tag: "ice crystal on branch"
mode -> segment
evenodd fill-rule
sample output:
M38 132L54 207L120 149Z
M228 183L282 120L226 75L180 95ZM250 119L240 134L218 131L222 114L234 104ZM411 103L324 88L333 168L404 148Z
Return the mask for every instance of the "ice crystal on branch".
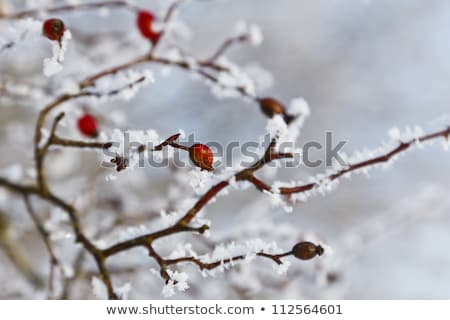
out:
M263 35L261 30L259 26L252 24L249 25L246 21L242 20L240 20L235 24L234 31L234 35L237 37L245 35L247 35L250 43L255 46L260 46L263 41Z
M181 292L186 290L189 288L189 284L187 282L188 276L186 273L182 272L167 270L168 276L169 274L170 279L167 284L163 287L163 289L161 293L163 297L167 298L172 296L177 292L175 291Z

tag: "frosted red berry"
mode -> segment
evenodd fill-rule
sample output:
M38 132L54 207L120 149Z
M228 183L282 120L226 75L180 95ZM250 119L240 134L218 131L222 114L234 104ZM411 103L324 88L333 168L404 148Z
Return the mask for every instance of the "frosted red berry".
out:
M149 39L152 43L156 43L159 39L161 35L161 32L158 32L154 30L154 25L157 20L155 16L150 12L148 11L143 10L138 12L137 21L137 25L141 33L145 38Z
M43 35L49 39L53 41L60 41L62 38L64 34L65 30L65 26L63 21L59 19L52 18L47 20L43 23Z
M195 144L189 148L189 155L192 162L203 170L212 171L213 169L212 165L214 160L213 154L210 148L207 146L203 144Z
M308 260L312 259L317 256L321 256L324 252L324 250L322 246L309 242L305 241L306 242L302 242L298 243L294 246L292 250L292 254L297 258L303 260Z
M98 135L97 121L95 117L89 114L84 115L78 119L78 127L81 133L86 136L93 138L97 137Z

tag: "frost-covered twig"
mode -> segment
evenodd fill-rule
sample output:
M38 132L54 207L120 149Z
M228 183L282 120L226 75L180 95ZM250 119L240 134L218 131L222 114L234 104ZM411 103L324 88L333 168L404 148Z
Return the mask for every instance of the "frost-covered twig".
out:
M446 129L425 135L413 139L407 142L401 142L398 147L382 155L359 162L351 164L349 164L344 168L326 177L324 180L333 181L351 172L359 170L368 167L387 162L397 155L405 151L416 144L425 142L440 138L449 139L450 131L450 127L446 128ZM305 192L311 190L320 185L320 183L311 183L293 187L279 187L279 193L286 195Z
M221 191L230 185L230 180L234 179L237 181L246 181L253 182L254 173L262 168L267 164L275 160L283 159L288 158L292 158L293 155L288 153L281 153L275 152L276 141L277 140L273 139L268 147L265 152L263 157L257 161L251 166L236 173L233 177L228 180L221 181L215 185L202 196L195 204L179 221L180 224L187 224L191 222L202 208L213 198Z
M0 211L0 246L4 251L6 255L14 265L19 272L32 284L37 287L41 287L45 286L44 280L34 270L32 263L29 259L28 255L19 246L17 242L12 239L9 234L10 225L4 213ZM2 180L0 178L0 186Z
M187 262L193 263L198 266L202 270L211 270L216 268L222 265L232 263L236 261L247 259L247 255L238 255L233 257L232 257L218 261L212 262L203 262L199 259L195 257L183 257L175 259L163 260L163 265L169 266ZM279 254L270 254L262 252L256 253L256 256L267 258L279 265L283 263L281 258L289 256L293 254L291 251L285 253Z
M49 190L27 185L22 185L6 180L8 179L0 178L0 186L5 187L11 191L21 194L24 196L35 195L59 208L67 213L69 217L70 223L75 235L76 242L80 243L87 252L89 252L94 259L101 275L102 280L107 289L109 298L114 299L118 298L114 291L110 275L105 263L105 257L102 250L96 247L88 238L84 233L79 218L78 211L73 206L54 194Z
M162 30L161 31L159 36L153 45L150 52L150 56L153 56L156 49L161 40L164 36L166 32L167 28L167 26L170 22L179 6L184 2L187 0L175 0L169 7L164 17L163 22L164 25Z
M113 143L109 142L104 143L100 142L88 142L69 139L60 138L59 136L55 135L54 135L51 140L51 145L56 145L64 147L82 148L97 149L107 149L111 147Z
M161 151L164 147L169 146L170 146L177 149L181 149L187 151L189 150L189 148L185 146L179 145L178 143L174 142L180 137L181 133L180 133L173 135L168 138L160 144L154 147L153 150L154 151Z
M244 35L240 35L233 37L227 38L214 53L215 54L212 54L210 58L204 60L201 64L205 66L211 66L212 68L216 68L217 66L215 63L219 57L220 58L229 49L235 44L244 42L249 41L250 36L247 34L242 34Z
M128 8L132 10L139 10L139 7L135 6L129 1L122 1L105 1L89 3L81 3L75 4L65 5L54 7L34 9L28 10L12 13L4 13L0 14L0 19L18 19L30 16L37 16L43 13L58 13L63 12L84 10L93 9L110 8L117 7Z
M234 90L245 97L258 102L258 99L248 92L245 87L240 86L228 87L226 85L220 84L220 79L215 75L207 71L207 69L211 69L213 71L217 71L226 72L222 66L207 61L205 62L195 61L194 65L187 61L176 61L163 57L157 57L150 54L137 57L127 62L104 70L86 78L80 82L80 88L84 88L94 86L96 81L106 76L113 75L119 72L144 63L155 63L163 65L179 67L184 70L192 72L211 82L212 83L217 84L224 88ZM195 67L196 64L199 67Z

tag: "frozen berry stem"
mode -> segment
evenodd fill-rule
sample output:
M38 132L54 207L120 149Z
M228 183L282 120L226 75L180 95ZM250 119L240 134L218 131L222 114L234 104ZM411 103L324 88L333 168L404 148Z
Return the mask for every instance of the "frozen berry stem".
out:
M21 184L0 177L0 185L10 191L23 196L29 213L46 245L50 257L51 271L49 282L50 292L53 286L54 270L58 264L48 234L40 222L31 205L31 198L36 197L66 212L76 240L95 262L101 279L105 285L110 299L117 299L110 273L106 265L107 260L113 256L136 247L144 247L159 267L164 281L171 281L167 268L183 263L193 263L203 270L211 270L222 265L245 259L246 255L238 255L225 260L207 263L191 256L182 257L175 259L164 259L153 247L154 242L178 233L203 234L209 229L209 225L192 225L196 216L213 198L230 185L230 180L221 181L206 191L188 211L172 226L117 243L105 248L98 247L86 236L80 218L80 214L76 207L53 192L47 182L45 171L45 160L50 147L107 149L112 146L112 142L89 142L63 138L57 134L58 126L65 113L60 113L53 119L49 136L46 141L42 141L42 130L46 125L48 116L65 103L79 98L93 96L112 96L145 80L142 78L124 87L106 92L95 92L96 81L102 78L144 63L155 63L178 67L189 72L193 72L214 83L219 83L218 72L227 72L226 68L217 63L218 58L235 43L248 41L247 35L227 39L210 58L203 61L196 59L199 68L192 70L188 61L174 62L164 58L155 56L155 48L164 33L163 29L161 34L153 40L153 48L147 53L129 61L86 77L79 85L80 92L63 94L47 105L42 109L36 122L34 144L34 156L37 175L35 183ZM388 161L396 155L405 151L418 142L425 142L440 138L449 139L450 127L409 141L400 143L399 146L381 156L348 165L343 169L329 176L328 180L335 180L353 171ZM272 187L258 178L255 174L268 163L293 157L288 153L275 152L277 140L273 139L262 157L251 166L235 173L233 177L238 183L244 181L251 183L256 189L266 192L273 192ZM37 10L32 10L9 14L0 14L1 19L16 19L28 16L35 16L42 12L53 13L112 7L123 7L138 13L141 9L125 1L104 1L100 2L69 5ZM277 254L265 252L256 252L257 257L267 258L278 264L283 264L282 258L292 256L304 261L323 254L323 248L318 244L307 242L297 243L289 252ZM255 102L268 118L278 114L283 116L287 124L293 118L287 114L284 106L277 99L256 97L247 92L245 88L238 87L233 88L244 97ZM153 149L157 151L167 146L192 152L193 162L200 167L206 169L212 165L212 157L204 145L200 145L200 161L193 147L186 147L176 142L180 135L175 134ZM278 188L279 193L286 195L306 192L318 186L317 182L304 185ZM181 1L176 1L169 9L163 21L167 24ZM126 161L118 155L114 160L120 170L126 168ZM82 130L84 134L91 135L95 130Z

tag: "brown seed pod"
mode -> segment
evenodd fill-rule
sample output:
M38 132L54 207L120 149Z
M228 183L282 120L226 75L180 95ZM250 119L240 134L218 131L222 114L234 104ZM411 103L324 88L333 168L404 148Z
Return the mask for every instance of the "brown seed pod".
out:
M276 114L285 114L285 109L282 104L278 101L272 98L268 97L264 98L260 98L259 102L261 110L267 117L271 118Z
M302 242L298 243L293 247L292 252L295 257L302 260L308 260L312 259L317 256L321 256L324 252L324 250L322 246L309 242L305 241L306 242Z

